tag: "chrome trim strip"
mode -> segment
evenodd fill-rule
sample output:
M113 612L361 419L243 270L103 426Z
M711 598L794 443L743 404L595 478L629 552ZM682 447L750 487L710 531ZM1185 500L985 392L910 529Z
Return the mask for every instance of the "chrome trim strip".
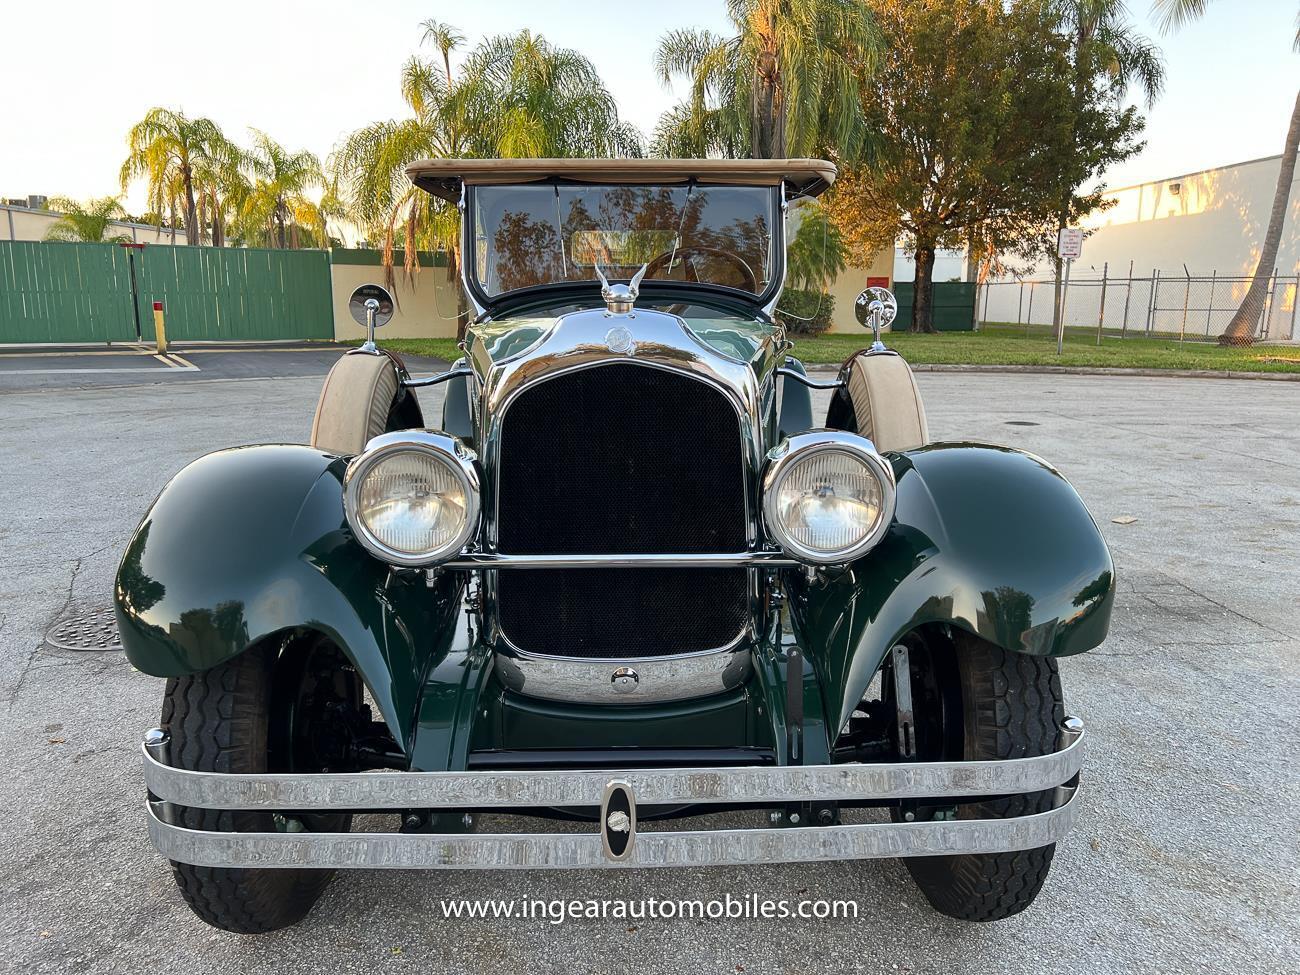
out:
M465 553L443 564L443 567L457 569L553 568L686 567L714 568L723 567L791 567L802 564L778 550L746 553L670 554L586 554L516 555L485 553Z
M495 657L496 672L507 688L539 699L586 704L627 704L665 703L715 695L742 685L753 667L749 648L736 649L734 640L730 646L697 653L631 658L582 658L532 654L518 651L514 654L498 653ZM631 671L620 675L625 679L616 681L619 671Z
M503 808L599 805L605 786L612 778L627 782L639 805L843 801L1017 794L1047 790L1070 780L1081 768L1085 745L1081 721L1067 717L1060 751L1037 757L990 761L655 769L323 773L317 774L230 774L181 770L162 763L149 750L151 746L165 755L166 741L143 747L146 786L156 797L185 806L213 809L288 809L295 810L439 808Z
M1018 818L863 824L819 827L664 831L640 831L622 860L607 857L601 833L445 834L357 833L240 833L191 830L164 822L147 802L149 836L157 849L172 860L205 866L274 868L283 867L398 869L497 869L669 867L820 861L1006 852L1034 848L1057 842L1067 834L1081 810L1078 787L1067 787L1068 801L1046 812Z

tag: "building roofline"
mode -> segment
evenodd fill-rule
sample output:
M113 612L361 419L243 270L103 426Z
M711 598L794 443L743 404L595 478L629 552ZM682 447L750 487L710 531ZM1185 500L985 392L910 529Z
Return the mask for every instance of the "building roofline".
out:
M1159 183L1167 183L1185 179L1209 173L1238 168L1257 163L1281 159L1283 154L1279 153L1268 156L1255 158L1234 163L1166 177L1148 180L1137 183L1112 188L1108 187L1103 192L1107 194L1116 193Z

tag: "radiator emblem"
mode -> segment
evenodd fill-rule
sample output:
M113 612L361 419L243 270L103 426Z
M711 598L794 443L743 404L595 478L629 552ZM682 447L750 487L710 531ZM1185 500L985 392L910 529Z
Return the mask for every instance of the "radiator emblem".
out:
M619 325L611 328L606 334L605 343L610 352L634 354L635 344L631 331L624 326Z

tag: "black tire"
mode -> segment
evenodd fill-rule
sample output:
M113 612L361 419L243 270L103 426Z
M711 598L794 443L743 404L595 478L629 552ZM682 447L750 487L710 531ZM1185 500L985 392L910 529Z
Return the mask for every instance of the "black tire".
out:
M302 710L301 703L325 682L359 704L360 682L331 645L317 637L301 637L264 643L219 666L199 674L168 679L162 711L162 728L170 733L169 760L175 766L190 770L235 773L278 771L312 771L311 742L294 738L294 729L286 723ZM187 904L209 925L236 933L264 933L296 923L308 913L332 877L332 871L307 869L237 869L196 866L172 861L174 877ZM269 812L207 810L177 806L176 824L190 829L243 832L276 832L278 818ZM298 817L310 829L346 832L352 823L350 814Z
M933 633L908 640L911 657L919 760L994 760L1036 756L1056 750L1065 707L1055 659L1010 652L960 631L949 637ZM967 921L994 921L1012 916L1033 904L1050 870L1055 844L1016 852L908 858L904 862L916 883L934 908L947 916ZM1054 798L1051 791L958 805L957 819L1016 817L1050 810ZM910 810L917 819L932 819L939 810L922 806ZM906 809L894 810L895 820L906 817Z

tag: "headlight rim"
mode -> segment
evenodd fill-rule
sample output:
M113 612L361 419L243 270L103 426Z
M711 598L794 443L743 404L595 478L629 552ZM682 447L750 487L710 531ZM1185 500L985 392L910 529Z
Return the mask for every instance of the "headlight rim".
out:
M357 541L372 555L386 563L405 568L433 567L457 557L477 534L481 510L481 483L476 454L455 436L435 431L405 430L380 435L370 440L363 451L348 462L343 481L344 512L348 525ZM467 503L465 523L456 537L438 549L425 553L413 554L394 549L375 536L366 526L358 511L358 495L366 475L380 461L399 453L419 453L431 456L449 468L459 481L466 494Z
M861 557L874 548L888 531L894 519L897 495L897 484L892 465L877 450L868 438L838 430L818 429L787 437L769 453L762 480L762 509L764 526L769 538L788 555L807 565L822 566L845 565ZM848 454L863 462L875 475L881 486L881 514L872 530L854 545L830 552L814 550L796 541L787 534L775 509L778 490L797 462L823 452L838 452Z

